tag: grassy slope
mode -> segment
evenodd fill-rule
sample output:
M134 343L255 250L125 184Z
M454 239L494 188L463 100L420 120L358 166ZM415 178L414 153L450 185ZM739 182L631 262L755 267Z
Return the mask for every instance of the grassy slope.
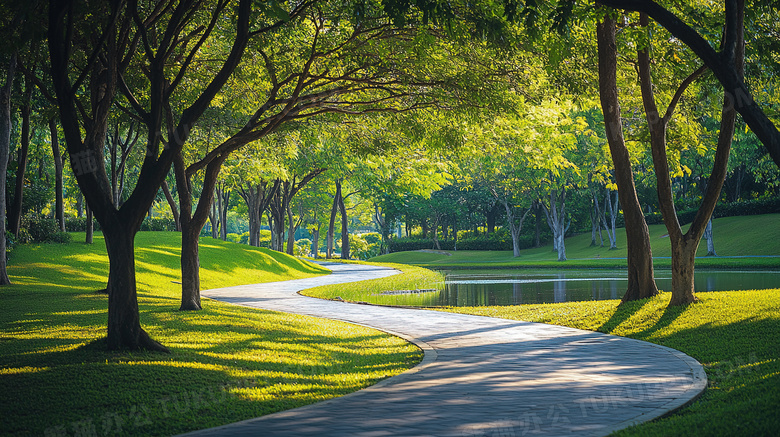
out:
M594 267L614 267L625 266L626 246L624 229L617 229L618 250L590 246L590 233L574 236L566 239L566 249L569 262L561 263L556 261L557 255L551 250L551 246L523 250L519 258L513 258L511 251L451 251L449 256L445 254L428 252L402 252L376 257L370 261L421 265L454 267L467 265L480 266L515 266ZM720 257L767 255L780 256L780 214L768 214L766 215L722 218L714 220L713 225L716 250ZM780 267L780 259L776 258L704 258L697 261L697 267L716 267L721 268L749 266L771 268ZM670 257L670 248L664 225L653 225L649 227L652 248L654 257ZM672 263L667 259L655 259L656 267L668 267ZM702 257L706 255L706 245L700 244L698 255ZM616 260L610 260L605 258L621 258Z
M406 370L422 358L418 349L403 341L366 328L314 318L251 309L205 300L203 312L178 312L179 298L178 248L177 233L139 233L136 252L141 324L152 336L172 349L172 355L104 351L101 340L105 335L107 297L92 292L105 287L107 271L104 243L99 237L91 247L83 244L24 246L15 249L8 269L14 285L0 288L3 309L0 313L0 381L5 392L0 401L0 429L3 434L40 434L74 435L94 429L97 434L166 435L233 422L349 393ZM322 269L281 254L203 238L201 248L201 277L205 288L290 279L324 273Z

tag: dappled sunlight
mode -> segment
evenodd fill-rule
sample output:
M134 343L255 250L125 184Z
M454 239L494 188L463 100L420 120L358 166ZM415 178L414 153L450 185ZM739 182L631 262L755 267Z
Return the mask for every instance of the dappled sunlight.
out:
M26 374L40 372L49 370L49 367L34 367L26 366L28 367L12 368L0 368L0 375L5 375Z

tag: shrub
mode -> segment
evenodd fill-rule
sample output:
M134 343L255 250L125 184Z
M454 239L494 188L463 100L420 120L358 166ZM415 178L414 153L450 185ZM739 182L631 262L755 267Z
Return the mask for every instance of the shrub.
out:
M58 224L54 219L44 218L40 218L29 215L22 216L21 229L25 229L26 233L20 233L20 240L23 242L46 242L50 240L54 234L60 232Z
M81 218L75 217L69 217L65 219L65 227L67 232L86 232L87 222L86 216ZM97 221L93 219L93 230L97 231L101 230L100 225Z
M309 256L311 253L311 249L312 241L306 238L295 241L294 250L294 255L303 257L304 256Z
M143 231L176 231L176 222L172 218L166 217L155 217L151 219L147 217L142 223L140 230Z
M56 232L50 236L49 242L56 243L65 244L70 243L70 242L72 238L71 234L66 232Z

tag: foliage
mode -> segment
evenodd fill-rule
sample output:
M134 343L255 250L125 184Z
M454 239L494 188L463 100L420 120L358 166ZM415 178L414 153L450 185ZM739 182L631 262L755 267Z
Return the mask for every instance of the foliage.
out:
M179 253L180 236L174 233L140 232L136 239L140 317L152 335L171 347L171 356L147 352L109 352L104 348L106 297L93 291L105 287L108 268L102 237L95 235L95 244L41 245L17 247L9 269L14 284L0 289L4 305L0 318L0 336L12 340L0 342L0 382L7 392L0 400L0 428L9 435L77 434L77 426L92 424L99 430L126 435L171 435L248 419L353 392L410 368L422 359L419 349L400 339L358 325L253 309L207 300L202 312L176 312L179 305ZM201 269L204 288L293 279L326 273L324 269L277 252L208 239L201 239Z
M780 407L780 395L776 389L780 383L780 338L777 334L780 330L780 289L700 293L698 303L683 307L667 308L671 293L662 293L657 297L619 305L619 301L600 301L497 307L472 307L450 308L446 311L561 325L634 338L671 347L692 356L703 364L709 380L709 385L703 396L688 407L670 416L620 431L616 435L777 435L780 431L780 419L775 413Z
M301 257L310 256L311 252L312 241L309 239L300 239L295 241L294 250L294 255Z
M67 217L65 220L65 227L67 232L86 232L87 224L87 219L84 217ZM93 218L93 225L96 232L101 230L100 224L95 220Z
M713 214L713 218L759 215L764 214L780 213L780 198L771 198L767 199L756 199L752 200L728 203L721 203L717 205ZM697 212L697 209L690 209L678 212L678 219L681 224L687 224L692 222ZM652 214L646 214L645 218L648 224L659 224L663 223L660 211Z
M56 220L37 216L32 214L28 214L22 217L19 239L19 243L27 243L56 242L60 243L69 241L68 237L64 237L60 231L59 227Z
M158 217L148 218L148 217L141 223L141 231L176 231L176 224L173 218L165 217Z

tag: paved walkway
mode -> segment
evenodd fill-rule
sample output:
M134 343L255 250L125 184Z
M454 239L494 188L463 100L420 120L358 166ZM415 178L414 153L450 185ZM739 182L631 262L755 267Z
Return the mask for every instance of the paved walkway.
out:
M432 311L351 304L303 297L296 291L327 283L341 283L392 275L395 271L381 267L347 264L327 264L334 271L331 275L300 280L225 288L205 291L204 296L241 305L348 321L393 333L414 342L425 351L424 361L412 370L355 393L315 404L224 426L195 432L199 436L231 435L260 436L440 436L606 435L615 430L658 417L689 402L706 388L706 376L700 364L686 355L671 349L635 340L557 326Z

